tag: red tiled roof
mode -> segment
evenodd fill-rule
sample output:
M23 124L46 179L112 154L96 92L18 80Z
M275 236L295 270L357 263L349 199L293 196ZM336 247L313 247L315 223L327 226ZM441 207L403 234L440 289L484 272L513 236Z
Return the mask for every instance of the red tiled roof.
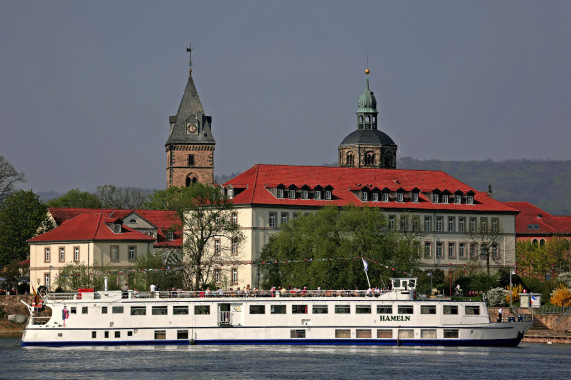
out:
M114 233L106 224L107 215L102 213L87 213L80 214L73 218L64 222L58 227L45 233L28 240L31 243L54 241L148 241L155 241L154 238L122 225L122 231L119 233Z
M516 234L524 235L535 234L543 235L548 234L571 234L571 216L554 216L527 202L503 202L508 206L520 211L516 218Z
M478 192L462 182L441 171L388 169L351 168L312 166L267 165L258 164L249 169L225 183L224 186L232 185L235 189L234 204L251 204L285 206L322 206L329 205L342 206L352 204L359 206L367 205L381 207L385 209L414 209L500 212L517 213L513 208L488 196L487 192ZM431 192L435 189L442 191L447 190L453 193L459 190L463 193L474 192L474 205L448 203L444 204L440 203L434 204L420 193L418 203L408 202L364 202L348 189L365 186L376 187L380 189L387 188L393 192L401 188L409 190L417 188L422 192ZM318 184L324 188L329 185L333 188L331 200L298 199L276 198L269 190L270 184L281 184L298 184L313 183Z

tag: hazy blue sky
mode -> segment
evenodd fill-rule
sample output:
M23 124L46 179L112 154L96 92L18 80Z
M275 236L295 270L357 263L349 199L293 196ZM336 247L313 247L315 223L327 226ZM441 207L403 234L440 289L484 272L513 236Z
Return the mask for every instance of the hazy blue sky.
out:
M370 85L377 98L381 128L400 144L399 155L423 159L466 160L526 158L539 159L571 159L571 1L101 1L0 1L0 153L28 177L25 187L38 191L66 191L76 187L90 191L103 184L152 188L166 187L164 144L168 134L168 116L176 113L187 78L188 56L185 49L192 40L195 82L206 113L213 117L213 133L216 140L215 174L244 171L256 163L320 164L337 162L337 146L355 127L357 100L364 88L366 58L369 54Z

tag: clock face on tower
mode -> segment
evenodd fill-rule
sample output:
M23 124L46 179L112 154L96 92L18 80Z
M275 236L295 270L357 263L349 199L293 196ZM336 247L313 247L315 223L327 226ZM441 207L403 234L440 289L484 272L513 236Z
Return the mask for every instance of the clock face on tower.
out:
M197 134L198 132L198 126L199 124L196 116L194 115L193 115L187 120L186 125L186 133L189 134Z

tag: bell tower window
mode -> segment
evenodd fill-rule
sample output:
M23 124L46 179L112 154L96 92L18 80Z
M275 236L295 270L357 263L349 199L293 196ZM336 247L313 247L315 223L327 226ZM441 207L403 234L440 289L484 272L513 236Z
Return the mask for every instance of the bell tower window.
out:
M365 165L369 166L374 165L375 165L375 156L374 152L366 152L365 155Z
M354 166L354 156L352 152L348 152L346 158L346 165L349 166Z

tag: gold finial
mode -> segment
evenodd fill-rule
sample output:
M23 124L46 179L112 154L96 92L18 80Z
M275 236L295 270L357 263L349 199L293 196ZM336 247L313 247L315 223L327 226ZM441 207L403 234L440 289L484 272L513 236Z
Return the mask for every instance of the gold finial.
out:
M367 68L366 67L365 72L367 75L370 73L370 70Z

